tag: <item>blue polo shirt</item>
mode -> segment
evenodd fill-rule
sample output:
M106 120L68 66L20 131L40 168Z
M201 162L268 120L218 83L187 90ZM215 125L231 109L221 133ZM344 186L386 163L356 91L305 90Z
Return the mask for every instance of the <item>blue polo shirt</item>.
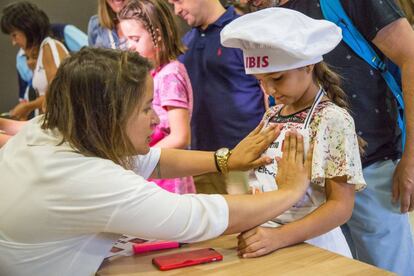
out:
M242 51L239 49L223 47L220 43L220 33L223 27L238 17L231 5L224 14L214 23L210 25L204 30L200 28L193 28L183 38L184 44L188 47L188 51L178 59L185 65L189 75L193 89L194 104L191 125L192 136L191 148L195 150L216 150L221 147L232 148L252 130L258 125L264 113L263 95L258 82L254 77L245 74Z

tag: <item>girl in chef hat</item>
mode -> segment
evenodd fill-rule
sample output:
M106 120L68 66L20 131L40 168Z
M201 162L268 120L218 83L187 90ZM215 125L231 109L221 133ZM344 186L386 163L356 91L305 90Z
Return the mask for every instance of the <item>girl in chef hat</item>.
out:
M351 216L354 202L354 193L366 187L362 172L358 137L355 132L354 122L347 110L348 106L339 84L340 79L323 61L322 55L332 51L341 40L341 30L333 23L323 20L315 20L293 10L281 8L269 8L240 17L226 26L221 33L221 41L224 46L243 49L246 73L254 75L260 82L264 91L275 98L277 105L268 110L263 119L266 124L278 123L282 125L282 133L269 148L266 153L270 157L278 159L282 154L284 137L291 131L296 131L302 134L306 148L313 144L313 154L311 184L304 197L287 211L272 221L243 233L239 237L239 254L245 257L256 257L284 247L305 241L309 243L343 255L352 258L349 248L339 226L347 221ZM255 173L257 180L251 183L254 192L264 192L277 189L277 162L256 169Z

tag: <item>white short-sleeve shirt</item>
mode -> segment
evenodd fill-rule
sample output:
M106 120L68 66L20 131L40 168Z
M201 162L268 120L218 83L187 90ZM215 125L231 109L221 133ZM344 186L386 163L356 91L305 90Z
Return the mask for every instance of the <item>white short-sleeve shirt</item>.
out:
M59 145L61 138L57 131L42 130L40 126L43 116L33 119L0 150L0 275L89 275L94 274L120 234L129 234L145 239L160 239L190 242L213 238L223 233L228 225L228 207L224 197L217 195L179 195L170 193L145 180L153 171L160 157L161 149L152 149L147 155L137 157L135 172L125 169L109 160L93 157L85 157L77 152L66 143Z

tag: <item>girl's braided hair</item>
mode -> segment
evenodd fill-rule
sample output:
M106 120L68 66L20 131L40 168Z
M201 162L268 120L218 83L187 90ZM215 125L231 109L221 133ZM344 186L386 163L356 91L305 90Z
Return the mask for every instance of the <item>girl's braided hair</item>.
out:
M340 107L345 109L350 112L346 94L342 89L340 85L341 85L341 77L336 73L332 70L329 67L325 62L321 62L314 65L314 70L313 72L314 78L322 87L326 92L329 99L334 103ZM358 138L358 142L361 155L365 153L364 149L367 144L359 135Z

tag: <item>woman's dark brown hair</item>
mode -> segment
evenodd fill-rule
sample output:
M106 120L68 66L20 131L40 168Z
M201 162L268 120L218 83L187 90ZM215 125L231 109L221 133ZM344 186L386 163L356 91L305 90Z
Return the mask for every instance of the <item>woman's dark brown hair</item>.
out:
M126 133L126 127L128 119L138 108L147 89L146 83L151 67L150 63L136 53L108 49L84 48L78 52L65 59L59 68L55 77L50 86L46 100L46 109L42 129L57 129L62 136L62 143L67 142L76 150L86 156L93 156L108 159L126 168L132 168L133 157L136 153L134 148Z
M175 17L165 0L130 0L119 13L118 16L119 20L127 20L131 19L140 21L151 35L153 44L158 49L156 57L156 67L161 66L166 64L175 59L180 55L184 53L185 48L181 41L179 34L179 29L175 20Z
M9 34L16 30L23 32L26 37L27 43L26 48L39 48L44 39L51 34L50 22L48 16L34 4L26 1L10 3L3 9L1 21L1 29L4 34Z
M340 85L341 83L341 77L336 73L332 70L329 67L325 62L321 62L314 65L314 69L313 74L314 78L322 87L326 92L329 99L334 103L340 107L345 109L349 112L349 105L347 99L346 93L342 89ZM364 154L364 149L367 144L362 138L358 136L358 141L361 154Z

